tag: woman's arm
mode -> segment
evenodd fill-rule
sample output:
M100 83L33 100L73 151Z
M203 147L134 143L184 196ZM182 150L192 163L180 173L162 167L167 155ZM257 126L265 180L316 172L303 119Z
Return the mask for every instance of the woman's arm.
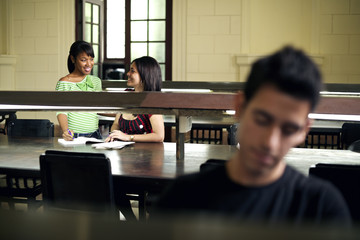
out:
M119 119L121 115L119 112L118 114L116 114L115 118L112 125L110 129L110 133L108 137L105 140L105 142L110 142L115 140L115 133L119 133L117 134L116 135L116 139L122 140L121 139L121 138L125 138L120 136L120 133L124 134L118 129L120 129L119 124ZM123 141L125 141L124 139Z
M62 131L62 136L65 140L69 141L73 140L73 135L74 133L71 129L70 131L72 135L69 134L68 129L68 120L66 115L64 114L58 114L57 117L58 121Z
M113 141L114 139L118 139L122 141L146 142L163 142L165 133L164 126L163 116L161 115L153 115L150 117L150 121L152 128L153 132L152 133L144 134L139 134L129 135L117 130L112 128L110 129L115 132L111 133L107 140L108 141Z
M119 119L121 115L119 112L118 114L116 114L114 121L110 129L111 132L115 130L119 130L120 129L119 124Z

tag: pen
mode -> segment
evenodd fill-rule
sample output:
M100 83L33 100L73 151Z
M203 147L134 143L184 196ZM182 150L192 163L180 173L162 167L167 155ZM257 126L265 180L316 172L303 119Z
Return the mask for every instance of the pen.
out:
M70 137L71 135L73 139L74 138L70 130L68 128L67 130L70 135Z

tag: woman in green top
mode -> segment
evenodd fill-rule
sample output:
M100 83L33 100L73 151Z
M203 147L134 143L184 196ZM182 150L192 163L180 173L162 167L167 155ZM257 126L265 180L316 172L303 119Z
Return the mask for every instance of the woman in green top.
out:
M101 81L98 77L90 75L94 62L94 52L92 46L88 43L84 41L77 41L72 44L69 54L67 64L68 66L69 74L60 79L57 83L56 88L57 91L88 91L93 92L98 91L102 91ZM66 140L71 140L75 137L82 136L102 139L98 126L98 122L99 122L97 113L85 112L58 112L57 116L62 132L62 137Z

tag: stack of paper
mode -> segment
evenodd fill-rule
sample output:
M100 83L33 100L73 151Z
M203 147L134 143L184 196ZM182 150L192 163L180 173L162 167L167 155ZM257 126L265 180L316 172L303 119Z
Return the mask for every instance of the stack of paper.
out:
M128 142L118 141L114 141L112 142L108 142L93 144L91 145L96 149L121 149L130 144L132 144L135 142Z
M67 141L63 139L58 139L58 142L63 146L68 147L80 145L85 145L87 143L103 143L104 141L100 139L84 137L80 137L76 138L71 141Z

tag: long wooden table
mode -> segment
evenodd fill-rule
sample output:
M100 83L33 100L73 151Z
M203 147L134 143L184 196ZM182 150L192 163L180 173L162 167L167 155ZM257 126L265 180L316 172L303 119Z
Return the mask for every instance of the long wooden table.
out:
M98 150L93 148L89 145L85 145L70 147L64 147L58 143L58 138L38 138L8 137L0 134L0 168L20 169L38 172L40 170L39 161L39 156L47 150L57 150L81 152L92 152L103 153L110 159L112 167L112 173L114 177L124 180L128 185L124 187L131 189L139 183L139 187L144 188L151 182L160 187L156 182L169 182L177 176L199 171L200 164L211 158L220 159L228 159L236 150L236 146L224 145L196 144L185 144L186 152L184 161L176 159L176 143L136 143L128 146L120 150ZM285 158L288 164L293 166L306 175L310 166L320 162L327 163L360 164L360 154L346 150L316 149L294 148L289 151Z
M222 145L196 144L185 144L185 160L177 160L176 155L176 143L137 143L128 146L120 150L96 150L89 145L85 145L72 147L64 147L58 143L58 138L38 138L8 137L0 134L0 168L4 173L7 169L14 170L25 170L37 177L40 175L39 156L47 150L58 150L80 152L92 152L103 153L110 159L114 178L114 187L127 193L142 194L145 192L153 192L158 193L162 191L166 185L170 183L175 177L199 171L200 164L211 158L220 159L229 159L236 150L236 146ZM292 148L285 158L286 162L307 176L310 167L318 163L360 164L360 154L346 150L309 149L299 148Z
M210 158L225 159L229 158L236 148L232 146L220 145L194 144L185 144L186 154L184 160L176 160L176 143L136 143L128 146L120 150L96 150L89 145L85 145L70 147L64 147L58 143L58 138L42 138L8 137L0 134L0 168L1 172L13 171L15 169L24 170L29 174L39 178L40 174L39 156L47 150L55 150L81 152L90 152L103 153L111 160L112 173L114 177L114 188L129 194L138 194L143 197L146 192L160 193L166 186L170 182L177 176L198 171L200 164ZM140 217L145 218L144 213L145 201L139 201L139 209Z

